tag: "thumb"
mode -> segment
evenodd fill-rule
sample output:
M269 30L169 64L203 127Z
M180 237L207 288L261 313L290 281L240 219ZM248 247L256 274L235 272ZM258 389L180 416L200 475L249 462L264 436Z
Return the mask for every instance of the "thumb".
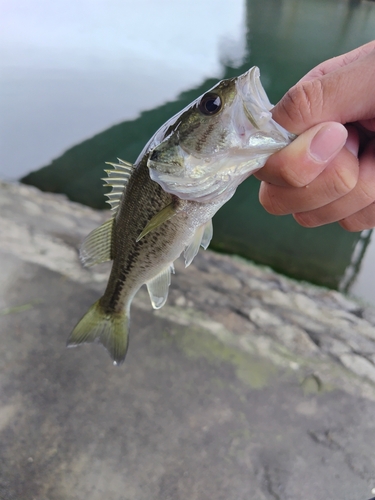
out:
M272 110L273 118L291 133L299 134L317 124L322 122L335 121L343 124L360 120L368 120L375 117L375 94L373 90L375 78L375 50L365 57L340 68L311 80L302 80L290 89Z

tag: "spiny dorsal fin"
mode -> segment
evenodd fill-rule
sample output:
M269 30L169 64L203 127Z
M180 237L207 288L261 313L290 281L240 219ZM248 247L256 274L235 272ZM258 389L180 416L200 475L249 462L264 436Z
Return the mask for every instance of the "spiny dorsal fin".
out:
M190 243L185 249L184 253L185 263L185 267L189 266L198 252L201 245L206 250L212 238L213 231L211 218L209 221L198 228L195 233Z
M108 261L113 259L112 244L112 232L115 221L113 217L100 226L91 232L85 239L80 249L80 258L83 264L88 267L100 263Z
M143 237L156 228L161 225L168 220L175 216L178 212L173 202L164 208L153 217L151 219L145 227L138 237L136 241L140 241Z
M104 186L112 187L112 191L104 195L110 199L105 202L110 204L112 210L117 210L121 200L126 188L128 181L131 176L133 172L135 167L131 163L118 159L118 163L107 162L107 164L113 166L115 170L104 170L107 174L107 178L102 178L105 182Z
M165 269L150 281L146 283L152 305L154 309L158 309L162 307L165 303L167 299L169 287L171 280L171 272L174 272L174 267L172 263Z

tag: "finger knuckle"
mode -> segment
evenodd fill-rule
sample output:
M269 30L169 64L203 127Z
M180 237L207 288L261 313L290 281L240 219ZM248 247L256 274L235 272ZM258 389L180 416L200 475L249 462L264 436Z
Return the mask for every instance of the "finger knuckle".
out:
M319 117L324 107L324 94L321 80L318 78L313 80L305 81L298 83L287 92L280 103L284 112L289 117L290 121L299 125L299 129L306 129L312 126L313 116ZM298 130L300 133L302 130Z
M354 189L357 183L358 179L358 169L350 168L346 168L341 166L337 166L335 174L333 181L331 185L328 189L332 191L331 197L334 199L340 198Z
M360 211L350 216L339 221L339 224L346 230L352 232L356 232L374 228L375 226L375 203L373 202L368 206Z
M352 217L348 217L339 221L339 225L344 229L349 232L357 232L362 230L365 229L364 224Z
M311 212L306 212L302 213L294 214L294 218L298 224L304 227L308 228L312 228L320 226L323 223Z
M339 221L340 226L347 231L348 231L351 233L353 233L357 231L361 231L361 229L358 229L358 223L355 222L350 218L346 219L343 219Z
M301 169L297 172L294 167L293 169L289 163L285 165L281 165L279 172L280 176L284 182L292 187L296 188L300 188L306 186L306 181L303 177Z
M358 191L356 188L356 193L357 199L361 201L362 206L368 206L372 204L375 200L375 194L374 190L375 186L371 183L367 184L362 183L360 187L359 185ZM358 186L359 182L357 185Z
M259 200L264 209L269 213L273 215L283 215L289 213L282 201L281 197L276 195L273 191L272 186L267 185L259 192Z

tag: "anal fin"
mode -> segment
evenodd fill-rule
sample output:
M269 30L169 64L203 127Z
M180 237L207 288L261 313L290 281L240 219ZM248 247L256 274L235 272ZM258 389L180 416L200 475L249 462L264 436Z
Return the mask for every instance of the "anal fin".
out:
M213 233L212 222L211 218L209 221L198 228L189 244L185 249L184 253L185 263L185 267L189 266L198 252L201 245L206 250L212 238Z
M204 229L202 239L200 244L205 251L208 247L211 241L213 234L213 228L212 219L211 219L204 225Z
M185 267L188 267L190 265L194 258L197 254L199 250L203 235L204 230L204 226L203 225L199 227L198 228L189 244L185 249L184 254L185 263Z
M171 282L171 272L174 272L173 262L165 269L155 277L151 280L146 283L152 305L154 309L158 309L162 307L165 303L168 296L169 286Z

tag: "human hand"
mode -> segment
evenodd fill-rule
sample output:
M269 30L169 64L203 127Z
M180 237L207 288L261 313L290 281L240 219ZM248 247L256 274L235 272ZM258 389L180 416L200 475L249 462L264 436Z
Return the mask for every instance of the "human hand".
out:
M264 167L254 175L262 181L259 195L260 201L266 210L275 215L293 214L296 221L306 227L314 227L337 221L348 231L359 231L375 227L375 40L346 54L326 61L316 67L291 88L272 111L273 118L289 131L299 135L290 145L271 156Z

